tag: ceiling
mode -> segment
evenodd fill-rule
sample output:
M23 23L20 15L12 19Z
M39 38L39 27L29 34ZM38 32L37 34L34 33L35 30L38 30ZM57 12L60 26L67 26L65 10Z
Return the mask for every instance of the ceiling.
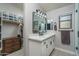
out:
M41 10L45 11L45 12L57 9L68 5L72 4L74 3L38 3L39 6ZM14 7L15 5L16 7L21 9L22 11L23 9L23 3L13 3ZM12 3L11 2L11 4L12 4Z
M44 11L46 12L52 10L59 8L72 4L73 3L39 3L40 8Z
M21 10L23 10L23 3L9 3L15 6Z

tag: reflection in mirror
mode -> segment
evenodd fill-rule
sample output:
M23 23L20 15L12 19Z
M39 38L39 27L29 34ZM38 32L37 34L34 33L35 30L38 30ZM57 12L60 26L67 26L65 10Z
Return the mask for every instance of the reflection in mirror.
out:
M33 12L33 18L32 16L33 20L33 30L32 28L34 34L35 33L40 33L38 34L42 33L45 33L46 31L47 26L46 28L47 24L47 20L46 17L44 17L35 12Z
M57 31L57 24L58 23L54 22L54 30Z
M53 19L49 20L47 20L47 30L53 30Z

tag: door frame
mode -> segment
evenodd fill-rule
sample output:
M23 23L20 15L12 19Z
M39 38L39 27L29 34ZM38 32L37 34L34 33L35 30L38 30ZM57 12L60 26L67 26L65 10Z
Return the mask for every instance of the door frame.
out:
M79 29L78 26L79 28L78 21L79 23L78 19L79 15L78 17L79 13L78 9L79 7L79 3L75 3L75 56L76 54L78 56L79 55L78 50L79 49L76 49L78 46L78 38L79 40L78 33Z

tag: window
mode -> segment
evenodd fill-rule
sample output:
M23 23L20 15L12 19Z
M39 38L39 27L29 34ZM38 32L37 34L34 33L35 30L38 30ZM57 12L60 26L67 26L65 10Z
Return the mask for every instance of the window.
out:
M59 29L71 29L72 27L72 14L67 14L69 15L64 15L59 17Z

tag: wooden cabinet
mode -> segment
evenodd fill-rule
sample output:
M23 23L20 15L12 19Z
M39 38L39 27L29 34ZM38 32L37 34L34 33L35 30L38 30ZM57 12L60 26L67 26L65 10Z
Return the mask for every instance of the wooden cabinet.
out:
M55 36L51 36L53 37L50 37L42 41L43 42L34 40L29 39L29 55L32 56L49 56L52 51L53 51L54 47L54 40Z
M5 38L3 41L3 45L2 46L3 48L1 52L3 53L7 53L3 55L5 55L9 54L20 49L21 49L21 39L17 37L12 37L10 38Z

